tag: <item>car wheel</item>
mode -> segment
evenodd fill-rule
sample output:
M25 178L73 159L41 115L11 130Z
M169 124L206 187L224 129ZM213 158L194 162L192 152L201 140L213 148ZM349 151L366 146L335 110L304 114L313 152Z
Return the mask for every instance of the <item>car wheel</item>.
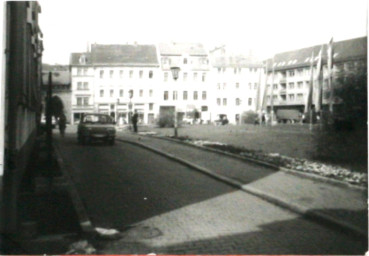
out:
M81 139L81 143L82 145L86 145L88 140L85 136L82 136Z
M115 143L115 138L114 138L109 141L109 145L114 145Z
M80 136L77 137L77 142L80 144L82 144L82 137Z

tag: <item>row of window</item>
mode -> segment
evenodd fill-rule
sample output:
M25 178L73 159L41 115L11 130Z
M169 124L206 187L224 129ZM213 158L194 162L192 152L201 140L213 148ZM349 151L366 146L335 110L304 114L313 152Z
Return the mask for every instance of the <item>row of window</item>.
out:
M87 106L89 105L89 101L90 97L86 96L82 96L84 97L76 97L77 106Z
M227 98L220 99L222 98L217 98L216 101L218 106L224 105L222 106L227 106ZM242 101L240 98L236 98L235 100L235 104L236 106L240 106ZM248 106L251 106L253 101L253 99L252 98L248 98Z
M88 71L88 69L86 68L78 68L77 71L77 75L81 76L82 75L87 75Z
M172 60L171 58L163 57L161 58L162 64L167 64L171 65L172 64ZM209 64L209 60L206 58L200 58L199 61L200 64ZM184 65L188 64L188 60L187 58L183 58L182 62ZM191 64L193 63L191 60Z
M251 84L253 83L248 83L248 89L250 90L254 89L255 90L257 89L259 84L257 83ZM218 83L217 85L217 89L220 90L222 89L225 90L227 86L227 83L222 83L224 84ZM236 82L238 83L235 83L235 88L238 89L240 88L240 83Z
M289 101L293 101L297 100L300 101L304 99L304 94L300 93L296 94L288 94L287 97L288 95L288 99ZM278 98L278 96L277 95L273 95L273 100L277 100ZM271 97L269 94L267 97L267 101L268 101L272 98ZM283 101L287 100L285 99L287 98L282 98Z
M302 68L294 69L286 71L278 72L282 75L281 77L282 79L286 77L305 76L310 75L311 73L310 67L306 68ZM337 72L344 70L352 70L356 67L358 67L362 65L362 62L358 61L352 62L353 61L349 61L342 64L338 63L334 65L334 69L335 68ZM327 70L327 65L325 64L322 66L323 72L326 72ZM315 66L314 68L314 73L318 72L317 71L317 69ZM271 75L271 73L269 70L269 74Z
M78 82L77 85L77 90L87 90L89 89L88 84L88 82ZM258 83L253 83L255 84L249 83L248 86L249 90L255 89L255 91L258 87ZM220 84L222 83L218 83L217 85L217 89L219 90L221 89L225 90L227 86L227 83L223 83L223 85ZM235 88L238 89L240 87L240 83L235 83ZM270 86L269 84L268 86Z
M294 83L295 82L291 82L289 83L288 84L288 89L296 89L294 88L303 89L304 87L304 82L300 82ZM307 81L305 83L306 88L308 88L310 83L311 82ZM278 89L278 84L273 84L273 89ZM282 85L281 84L281 89L286 89L286 87ZM269 89L271 85L269 84L267 84L267 86Z
M100 70L99 77L104 79L107 72L105 74L105 70ZM144 70L140 70L138 71L139 77L140 79L144 78ZM151 70L149 70L148 73L148 78L151 79L153 78L154 72ZM109 73L109 78L114 78L115 73L114 70L110 70ZM129 78L133 78L134 74L134 70L129 70L128 75L129 73ZM124 76L124 70L119 70L119 78L123 78Z
M124 90L122 89L119 90L119 94L117 95L115 95L115 91L116 90L112 89L110 90L109 91L109 97L117 97L115 96L121 97L125 97ZM105 97L106 94L105 93L106 90L101 89L99 93L100 98L101 97ZM138 91L139 95L139 97L143 97L144 93L144 90L142 89ZM152 97L153 95L153 90L150 89L149 92L149 97ZM133 90L129 90L131 94L129 97L134 97L134 92Z
M76 97L77 106L89 106L89 103L90 97L86 96L78 96L80 97ZM152 111L154 106L154 103L149 103L149 110ZM114 105L111 105L111 109L115 108L114 107Z
M77 90L88 90L88 82L78 82L77 85Z
M178 100L178 93L177 91L173 91L172 94L172 100ZM184 100L188 100L188 93L187 91L183 91L182 95L182 99ZM169 91L164 91L164 99L165 101L169 100ZM194 91L193 94L193 100L198 100L199 94L198 96L198 91ZM207 93L206 91L202 91L202 95L201 99L204 100L208 99L207 98Z
M236 74L241 74L243 69L246 70L248 69L249 71L249 73L257 73L258 69L259 68L233 68L233 73ZM217 68L218 74L223 73L225 73L227 69L227 67L219 67Z
M183 73L182 77L183 81L188 81L188 74L187 72L183 72ZM169 72L164 72L164 81L168 81L169 76ZM197 81L198 77L198 73L196 72L194 72L193 75L193 81ZM202 73L201 81L204 82L205 82L206 78L206 73L204 73L206 72Z

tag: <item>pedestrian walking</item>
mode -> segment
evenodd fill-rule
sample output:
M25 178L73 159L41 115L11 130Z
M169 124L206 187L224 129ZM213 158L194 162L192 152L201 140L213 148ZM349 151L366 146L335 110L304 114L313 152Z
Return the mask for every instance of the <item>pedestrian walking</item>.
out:
M60 115L58 123L60 134L63 138L64 137L66 126L66 118L64 114L61 114L61 117Z
M262 117L261 123L264 124L265 124L266 120L265 112L264 114L263 112Z
M135 134L136 132L137 134L137 129L138 131L137 127L138 117L137 111L136 109L132 117L132 122Z

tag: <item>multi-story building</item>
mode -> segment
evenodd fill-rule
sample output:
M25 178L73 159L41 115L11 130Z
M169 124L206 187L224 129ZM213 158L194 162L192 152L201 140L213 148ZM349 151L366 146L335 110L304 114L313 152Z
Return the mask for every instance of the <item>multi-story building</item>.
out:
M328 85L327 54L327 49L328 45L325 44L277 54L274 57L274 63L272 59L267 60L268 64L267 94L266 101L268 112L272 107L278 119L294 120L297 116L303 114L305 105L307 100L311 77L311 70L310 66L312 55L314 56L314 65L313 72L314 80L316 81L318 54L322 49L322 71L323 75L322 92L322 108L327 109L330 102L330 89ZM333 58L332 81L333 88L338 88L340 85L340 77L343 77L358 68L362 68L366 69L367 61L367 37L363 37L333 43ZM317 105L319 97L318 83L314 82L313 91L313 106ZM340 99L333 96L333 101L336 106L340 104ZM274 65L274 75L272 73Z
M250 111L258 111L264 108L269 112L273 109L279 120L295 120L302 117L307 99L311 77L310 66L312 53L314 53L315 74L319 50L322 50L323 76L323 108L327 108L330 99L327 78L327 45L320 45L278 54L266 61L268 76L266 76L263 63L250 55L246 56L226 54L223 46L208 53L201 44L185 43L163 43L156 47L152 45L92 45L90 52L72 54L71 59L72 87L72 108L71 119L72 123L79 120L81 114L87 112L109 113L120 124L129 122L129 113L137 109L142 123L154 123L162 114L177 112L179 120L196 116L205 123L227 117L230 123L241 123L243 113ZM340 81L337 77L359 66L366 66L366 37L333 43L333 84L336 88ZM318 103L318 86L314 83L313 98L313 107ZM171 70L174 66L180 69L178 80L173 79ZM335 97L333 102L338 103L339 99Z
M37 1L8 1L1 4L0 10L3 15L4 45L1 52L3 61L1 80L2 84L0 91L0 160L0 178L2 182L2 202L1 211L2 235L13 237L19 234L19 230L22 211L19 210L21 193L24 189L24 181L29 181L35 174L27 167L31 161L37 140L41 115L41 61L43 49L42 36L38 20L41 8Z
M209 87L211 90L211 97L212 115L214 120L218 119L227 118L230 123L241 123L242 113L249 111L256 111L259 107L261 96L260 92L265 81L264 76L264 71L262 62L257 60L251 55L247 56L226 54L224 46L222 47L211 51L212 68L211 83Z
M133 111L138 110L140 121L146 123L154 123L155 114L158 110L157 99L158 95L159 63L158 63L156 47L153 45L107 45L93 44L90 51L85 53L73 53L71 57L72 87L72 123L79 121L82 113L95 112L106 113L112 116L120 124L129 122L129 116Z
M211 102L209 95L209 79L210 65L208 55L203 45L191 43L163 43L158 46L160 56L162 76L160 78L160 89L161 95L158 102L160 109L160 115L168 111L173 112L175 107L178 115L178 119L182 120L185 116L193 118L196 111L200 120L207 122L211 120L210 109L209 103ZM175 81L171 72L171 67L180 67L179 78Z

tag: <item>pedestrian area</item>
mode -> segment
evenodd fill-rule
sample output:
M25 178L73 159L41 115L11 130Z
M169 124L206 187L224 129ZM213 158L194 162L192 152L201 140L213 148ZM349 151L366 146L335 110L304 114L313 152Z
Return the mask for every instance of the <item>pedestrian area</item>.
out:
M167 139L148 136L126 132L118 132L119 139L146 147L179 161L185 164L194 166L199 170L209 174L209 175L233 185L247 192L266 200L320 222L331 225L335 228L350 232L363 237L367 237L368 218L367 211L367 190L333 183L305 176L283 171L278 171L259 165L242 161L229 156L223 155L180 143L174 142Z

